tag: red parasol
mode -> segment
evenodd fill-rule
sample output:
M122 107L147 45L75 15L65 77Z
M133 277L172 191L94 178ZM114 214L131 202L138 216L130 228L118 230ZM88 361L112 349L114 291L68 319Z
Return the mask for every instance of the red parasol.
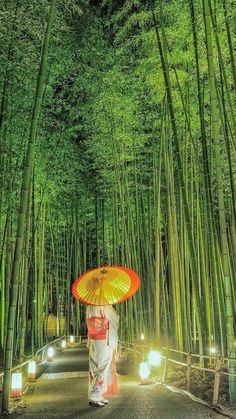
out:
M72 288L72 292L75 298L85 304L98 305L110 305L119 303L131 297L138 289L140 285L140 281L137 273L130 269L118 266L104 266L106 267L97 268L89 271L81 275L74 283Z

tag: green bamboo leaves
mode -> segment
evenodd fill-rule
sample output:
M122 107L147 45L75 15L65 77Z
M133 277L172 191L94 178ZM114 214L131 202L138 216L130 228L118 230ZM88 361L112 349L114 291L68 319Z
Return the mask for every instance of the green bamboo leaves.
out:
M8 410L11 373L10 370L12 366L13 346L14 332L17 300L18 296L19 280L19 273L21 253L23 245L23 241L25 221L29 191L30 179L32 175L35 142L38 124L40 108L41 107L44 89L45 76L49 43L51 32L53 19L55 14L55 10L56 0L51 0L50 9L43 47L41 60L38 78L33 111L27 151L25 162L21 193L21 198L18 217L15 249L12 269L11 282L11 289L6 341L4 365L4 379L3 386L2 409L4 411Z
M111 1L109 14L106 9L87 6L82 15L76 6L71 10L62 2L57 11L53 36L49 34L55 2L51 0L51 9L40 68L32 118L28 119L34 94L23 96L35 86L37 55L33 46L41 43L46 13L43 0L33 3L22 29L19 23L22 9L8 7L7 12L9 23L4 25L4 37L10 31L11 35L3 46L4 58L0 80L1 103L0 120L1 149L0 186L0 349L6 349L6 376L8 381L14 341L14 354L22 358L26 347L34 352L49 336L47 320L49 315L56 316L56 333L84 333L84 306L74 301L71 295L71 283L80 274L97 265L124 265L136 270L141 278L141 289L133 299L117 307L121 316L120 338L132 341L144 333L153 342L168 344L178 348L203 354L215 345L218 352L231 357L230 371L234 372L236 295L235 290L236 264L236 234L235 95L234 18L230 1L192 0L184 1L126 1L120 6ZM21 180L19 176L24 151L27 155L18 221L16 215ZM23 69L15 64L26 43L28 48L22 56L29 64L23 78ZM22 105L15 95L17 77L23 81ZM50 68L44 80L49 39L53 46L50 50ZM36 9L39 13L40 31L35 29L33 18ZM235 401L235 384L233 378L230 382L230 398ZM24 140L27 132L30 138L28 152ZM5 389L3 406L7 408ZM15 257L12 251L16 236ZM34 150L38 154L34 163ZM35 145L36 131L39 139Z

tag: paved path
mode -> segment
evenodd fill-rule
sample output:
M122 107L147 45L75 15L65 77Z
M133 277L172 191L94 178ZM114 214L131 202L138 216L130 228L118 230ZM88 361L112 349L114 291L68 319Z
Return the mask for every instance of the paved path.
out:
M81 346L78 348L69 349L46 367L44 374L55 374L53 378L48 379L49 375L44 375L34 383L30 384L21 403L17 407L16 412L12 414L8 417L16 419L77 419L81 418L92 419L129 419L133 418L138 419L201 419L210 418L221 419L226 418L204 406L192 401L188 398L168 391L160 385L154 384L143 386L139 384L137 380L130 375L119 375L120 391L120 395L111 397L109 405L101 408L95 408L88 406L87 399L87 392L88 380L86 372L88 369L88 359L86 347Z

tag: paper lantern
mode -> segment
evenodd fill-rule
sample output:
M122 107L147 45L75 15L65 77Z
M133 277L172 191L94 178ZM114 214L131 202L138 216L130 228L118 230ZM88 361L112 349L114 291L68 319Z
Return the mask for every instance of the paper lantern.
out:
M49 347L47 351L47 359L48 361L52 361L54 354L54 348L53 347Z
M10 397L15 398L20 398L22 395L22 373L12 373L12 374L11 388Z
M35 380L36 376L36 361L33 360L29 362L28 367L28 380L33 381Z
M147 384L149 381L150 371L150 366L148 362L141 362L140 364L139 375L140 373L141 384Z

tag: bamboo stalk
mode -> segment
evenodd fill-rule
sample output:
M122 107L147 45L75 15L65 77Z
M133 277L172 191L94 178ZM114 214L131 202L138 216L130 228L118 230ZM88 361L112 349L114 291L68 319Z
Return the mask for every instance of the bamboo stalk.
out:
M43 86L45 76L47 60L49 41L52 27L52 23L55 11L56 0L51 0L50 9L44 42L39 73L38 78L33 112L27 152L24 168L20 207L18 216L17 229L17 235L12 272L11 291L11 300L9 310L5 355L3 391L2 404L2 411L8 411L11 372L13 348L14 327L16 311L16 305L18 293L18 279L23 238L24 226L26 213L30 176L32 172L35 139L38 125L39 114L42 102Z

